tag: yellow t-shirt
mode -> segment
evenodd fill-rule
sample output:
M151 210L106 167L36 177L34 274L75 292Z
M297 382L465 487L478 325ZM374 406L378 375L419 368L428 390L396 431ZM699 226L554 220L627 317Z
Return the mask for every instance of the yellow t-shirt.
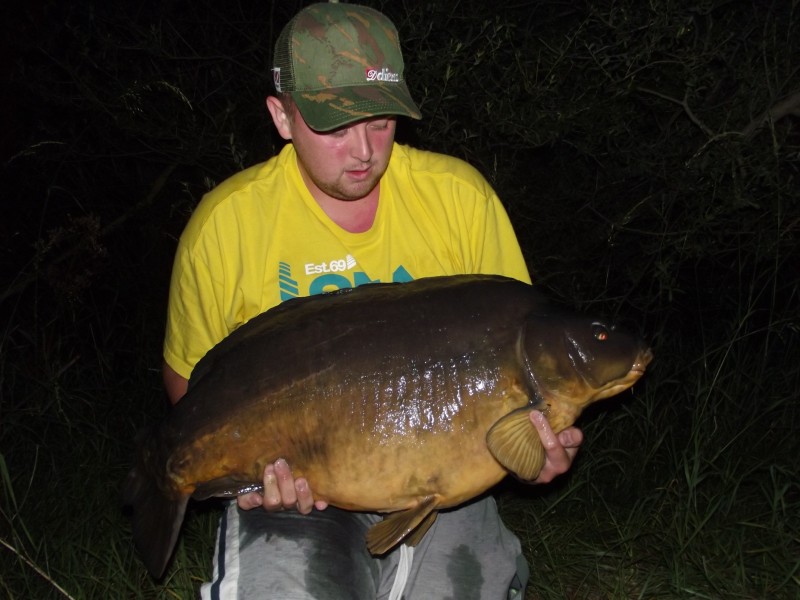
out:
M302 181L293 146L289 143L276 157L234 175L202 198L180 239L172 273L164 354L166 362L178 373L188 379L193 368L209 349L246 321L285 300L373 282L404 282L422 277L474 273L499 274L530 282L527 269L507 214L492 188L474 168L459 159L395 144L389 165L381 182L377 212L370 230L354 234L339 227L321 210Z

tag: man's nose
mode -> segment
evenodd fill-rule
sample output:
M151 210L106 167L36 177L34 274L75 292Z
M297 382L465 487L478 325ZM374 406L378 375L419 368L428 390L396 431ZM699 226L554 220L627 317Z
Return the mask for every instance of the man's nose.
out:
M353 127L351 139L351 155L359 160L363 162L368 162L373 154L372 145L366 123L361 123Z

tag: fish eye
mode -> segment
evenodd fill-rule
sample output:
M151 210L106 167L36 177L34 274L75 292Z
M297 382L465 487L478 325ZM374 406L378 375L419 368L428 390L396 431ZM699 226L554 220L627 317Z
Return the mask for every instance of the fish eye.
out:
M592 333L595 339L602 342L607 340L609 336L609 331L605 326L595 323L592 327Z

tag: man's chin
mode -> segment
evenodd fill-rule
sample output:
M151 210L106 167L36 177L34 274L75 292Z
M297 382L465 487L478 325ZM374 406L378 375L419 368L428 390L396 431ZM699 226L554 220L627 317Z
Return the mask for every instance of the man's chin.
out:
M325 193L334 198L344 201L355 201L363 199L371 193L378 184L378 179L373 179L337 186L330 189L322 189Z

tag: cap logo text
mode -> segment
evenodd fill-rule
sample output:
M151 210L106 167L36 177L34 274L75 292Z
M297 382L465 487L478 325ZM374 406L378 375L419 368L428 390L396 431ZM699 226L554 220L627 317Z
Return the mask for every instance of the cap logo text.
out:
M399 74L392 72L387 68L383 68L379 70L372 68L366 68L366 81L372 81L400 82L400 78Z

